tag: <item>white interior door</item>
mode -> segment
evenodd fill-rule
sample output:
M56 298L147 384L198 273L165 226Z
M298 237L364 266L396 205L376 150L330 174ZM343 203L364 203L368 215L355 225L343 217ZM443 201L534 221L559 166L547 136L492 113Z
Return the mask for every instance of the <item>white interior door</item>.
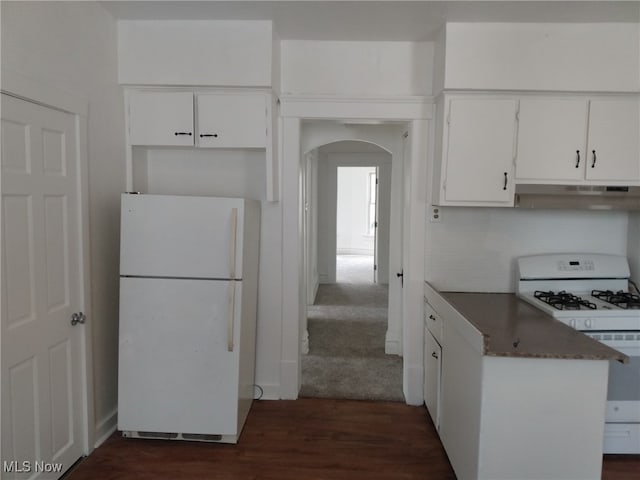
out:
M84 417L82 372L84 327L81 323L71 326L72 314L82 310L82 280L77 158L77 139L74 116L2 94L1 128L2 146L2 341L2 460L4 464L3 478L57 478L83 454Z

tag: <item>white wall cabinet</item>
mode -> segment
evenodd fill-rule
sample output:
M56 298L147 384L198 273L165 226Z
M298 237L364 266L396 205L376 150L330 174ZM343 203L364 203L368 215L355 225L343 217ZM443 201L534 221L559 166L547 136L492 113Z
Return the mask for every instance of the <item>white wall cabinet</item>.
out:
M249 148L266 148L268 131L267 124L267 97L263 94L242 94L196 94L197 122L198 133L196 139L198 147L236 148L240 147Z
M128 107L129 123L129 139L131 145L166 146L187 146L223 148L266 148L268 133L268 97L263 93L205 93L196 95L192 92L158 91L137 91L129 93Z
M609 181L636 182L640 181L640 102L637 98L633 99L620 98L622 99L594 99L590 101L586 173L586 179L591 180L605 180Z
M209 88L188 89L172 87L158 88L133 87L126 90L125 98L128 130L127 190L147 192L152 176L160 171L156 162L151 158L161 158L166 171L167 153L180 164L167 167L175 169L174 175L184 179L190 172L196 177L202 173L209 175L217 163L210 162L206 172L198 172L198 166L204 166L203 160L208 157L213 158L213 149L234 149L224 155L228 158L241 156L249 158L262 151L265 159L266 189L266 201L277 201L279 197L277 155L275 151L275 110L276 100L270 91L258 89L249 90ZM260 175L261 168L255 168L255 174Z
M458 206L514 206L514 165L516 129L517 100L512 98L478 97L459 98L446 96L441 105L440 119L443 123L442 134L441 167L436 179L434 204Z
M192 92L175 92L139 91L129 93L127 107L130 145L183 146L194 146L194 131L193 96Z
M516 173L516 183L569 183L581 184L616 183L621 182L627 184L640 181L640 149L638 139L640 135L640 112L637 98L596 98L528 97L520 99Z

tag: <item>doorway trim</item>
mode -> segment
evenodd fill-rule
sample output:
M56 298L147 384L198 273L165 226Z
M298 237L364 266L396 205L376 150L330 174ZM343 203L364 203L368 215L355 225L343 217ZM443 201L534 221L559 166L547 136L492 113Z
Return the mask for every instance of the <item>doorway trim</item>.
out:
M79 246L81 250L81 270L80 294L82 311L86 313L89 320L83 327L82 352L82 386L83 394L82 409L83 431L82 446L84 454L88 455L94 448L96 439L94 402L92 328L93 312L91 302L89 206L88 175L88 122L89 102L86 97L59 88L51 83L39 81L9 69L0 69L1 87L0 92L36 104L71 114L75 117L75 126L77 142L78 195L79 213Z
M282 268L282 348L280 378L280 398L285 399L296 399L301 385L301 358L306 310L306 276L304 270L304 219L301 204L302 193L301 172L305 154L301 150L301 125L303 120L357 120L363 122L408 122L411 152L405 166L411 172L409 184L405 186L411 224L404 227L404 234L408 236L410 251L405 253L405 258L412 257L410 264L403 259L405 291L403 297L403 335L404 339L403 374L403 390L407 404L422 404L422 320L424 277L424 228L427 194L427 167L429 139L432 135L430 129L430 121L433 117L434 106L432 97L415 96L407 97L380 97L288 96L280 97L281 137L281 156L282 248L285 253Z

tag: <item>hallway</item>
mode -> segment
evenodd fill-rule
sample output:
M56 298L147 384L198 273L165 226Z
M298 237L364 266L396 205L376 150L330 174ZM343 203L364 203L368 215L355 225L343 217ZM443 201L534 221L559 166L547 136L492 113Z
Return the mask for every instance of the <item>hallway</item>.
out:
M402 358L395 355L386 355L384 351L387 325L388 286L373 283L372 257L352 255L338 255L337 278L340 283L320 285L315 304L308 309L309 354L302 357L302 378L301 397L336 398L373 400L405 401L402 391Z

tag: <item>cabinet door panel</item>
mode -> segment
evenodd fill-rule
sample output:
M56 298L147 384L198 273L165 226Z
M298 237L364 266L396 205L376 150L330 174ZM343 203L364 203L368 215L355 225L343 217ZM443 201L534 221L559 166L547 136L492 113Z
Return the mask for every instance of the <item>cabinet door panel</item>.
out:
M590 102L588 147L587 180L640 181L640 111L638 99L597 99Z
M517 101L510 99L455 99L450 102L449 118L445 197L446 202L489 202L508 205L513 204L513 160L514 154L515 120Z
M189 92L130 92L128 97L129 131L130 145L184 146L189 146L194 144L193 127L193 94Z
M424 362L425 366L424 379L424 394L425 404L429 412L435 426L439 429L439 410L440 388L441 369L442 351L441 347L429 331L425 329L425 348L424 353L425 357Z
M586 161L586 144L588 103L586 99L527 98L520 101L517 156L516 165L516 179L523 181L554 180L581 180L584 175L584 168Z
M198 138L198 146L203 147L234 148L242 147L247 148L265 148L267 139L266 124L266 96L257 94L203 94L197 96Z

